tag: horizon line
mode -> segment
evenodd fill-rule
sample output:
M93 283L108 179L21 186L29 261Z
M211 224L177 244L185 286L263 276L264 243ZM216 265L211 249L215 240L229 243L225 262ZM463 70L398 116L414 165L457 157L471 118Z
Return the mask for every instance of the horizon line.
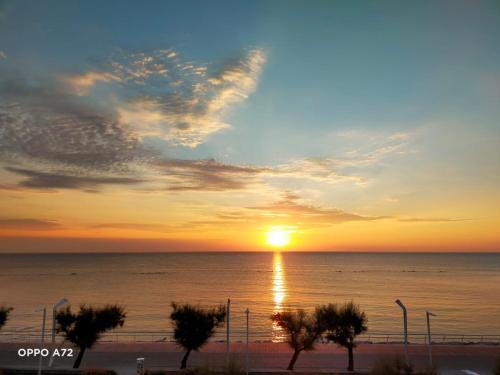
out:
M63 254L74 255L125 255L130 254L134 255L141 254L145 255L162 254L238 254L245 253L249 254L270 253L315 254L399 254L411 255L424 254L462 254L467 255L496 254L500 255L500 250L484 250L476 251L472 250L466 251L425 251L381 250L368 251L364 250L357 251L355 250L292 250L281 250L277 249L275 250L218 250L182 251L178 250L154 251L147 251L143 252L139 251L39 251L12 251L4 252L0 251L0 255L59 255Z

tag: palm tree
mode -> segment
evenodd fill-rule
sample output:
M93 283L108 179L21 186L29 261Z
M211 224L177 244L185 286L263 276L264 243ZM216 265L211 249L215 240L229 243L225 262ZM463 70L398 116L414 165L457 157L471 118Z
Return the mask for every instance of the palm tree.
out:
M275 312L271 317L272 321L284 330L287 335L287 342L294 351L287 369L292 371L299 355L303 351L313 350L315 342L318 340L324 330L322 327L319 317L319 312L318 308L314 314L308 314L302 309L298 309L295 311Z
M9 315L13 309L13 308L10 307L0 306L0 329L5 325L9 317Z
M198 350L214 335L216 328L223 324L225 320L226 314L225 306L223 305L208 309L203 308L189 304L184 304L180 305L173 302L172 305L173 310L170 317L174 326L174 338L177 343L186 350L181 362L181 369L185 369L187 365L187 360L191 351Z
M348 352L348 371L354 371L354 365L353 350L356 345L354 341L355 337L360 334L367 331L367 321L366 314L360 310L358 305L356 305L351 301L338 308L334 305L328 305L326 309L323 310L322 318L326 333L326 337L327 339L336 343L340 346L347 348Z
M89 306L81 305L78 313L72 313L70 305L66 309L58 312L56 316L57 326L57 332L64 334L65 338L79 348L79 353L72 368L79 368L83 357L86 350L91 348L99 339L103 333L119 326L123 326L126 316L123 307L116 305L108 305L102 308L96 308Z

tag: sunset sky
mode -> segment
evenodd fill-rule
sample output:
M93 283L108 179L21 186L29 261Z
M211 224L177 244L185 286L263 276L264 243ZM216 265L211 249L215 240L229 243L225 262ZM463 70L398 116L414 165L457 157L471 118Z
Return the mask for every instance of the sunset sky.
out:
M70 1L0 1L0 252L33 251L155 251L270 250L276 242L288 250L385 251L500 251L500 5L498 1L339 2L327 1L233 1L132 2Z

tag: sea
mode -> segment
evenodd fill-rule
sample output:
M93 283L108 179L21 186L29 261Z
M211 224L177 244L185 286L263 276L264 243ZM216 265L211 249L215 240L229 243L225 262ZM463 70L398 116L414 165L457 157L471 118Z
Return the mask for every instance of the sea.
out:
M171 337L172 327L169 317L172 302L197 304L206 307L230 303L230 328L231 340L244 342L247 330L251 341L283 341L283 334L269 319L273 312L300 308L311 311L319 304L354 302L367 314L369 332L373 335L397 334L403 331L402 309L394 302L399 298L407 308L409 332L423 335L426 331L426 311L432 311L432 329L435 335L500 335L500 254L473 253L372 253L215 252L211 253L148 253L0 254L0 304L15 308L0 334L38 331L42 325L40 307L47 307L47 329L50 329L53 305L65 297L74 310L81 304L100 306L108 304L119 304L125 307L127 314L125 326L116 331L130 337ZM228 332L222 327L215 337L222 340Z

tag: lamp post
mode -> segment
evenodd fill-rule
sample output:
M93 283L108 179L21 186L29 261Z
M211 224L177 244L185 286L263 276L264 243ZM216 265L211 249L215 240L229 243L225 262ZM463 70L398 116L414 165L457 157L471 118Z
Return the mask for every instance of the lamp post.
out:
M56 329L56 318L57 310L62 306L68 302L69 301L65 298L63 298L53 306L52 329L51 333L52 337L52 341L53 345L55 343Z
M408 350L408 335L407 328L408 330L407 321L407 310L404 304L398 299L394 302L400 306L403 311L404 332L404 341L405 359L407 367L409 363Z
M433 364L432 353L432 340L431 335L430 320L430 316L436 316L436 315L429 311L426 311L427 328L428 338L429 361L429 364L432 369Z
M52 329L51 333L52 339L52 344L56 343L55 342L56 330L56 319L57 311L60 307L68 302L67 298L62 298L59 302L54 305L53 304L52 319ZM50 358L49 362L48 367L52 367L54 359L54 358L53 354Z
M40 350L38 368L37 375L41 375L42 371L42 360L43 356L41 354L41 350L42 352L45 338L46 316L46 307L42 307L42 308L36 310L36 312L43 312L42 324L41 335Z

